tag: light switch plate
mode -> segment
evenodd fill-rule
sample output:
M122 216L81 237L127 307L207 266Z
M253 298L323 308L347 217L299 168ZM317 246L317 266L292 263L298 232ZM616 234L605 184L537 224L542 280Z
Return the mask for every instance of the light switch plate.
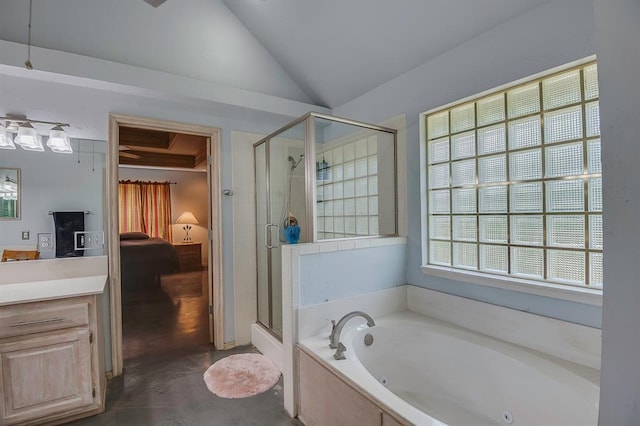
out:
M74 234L74 250L85 250L102 249L104 246L104 235L103 231L75 231Z
M38 238L38 249L40 252L53 251L54 249L53 238L53 234L49 233L39 233L37 234Z
M30 232L28 231L22 231L22 240L29 240L30 236Z

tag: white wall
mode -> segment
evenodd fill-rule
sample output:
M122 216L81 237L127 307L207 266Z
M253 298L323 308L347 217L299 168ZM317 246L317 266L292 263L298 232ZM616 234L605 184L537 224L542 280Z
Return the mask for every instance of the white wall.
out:
M234 250L233 254L235 310L234 322L235 326L235 344L244 345L251 343L251 325L257 321L257 296L256 285L257 281L256 250L256 201L253 144L261 139L264 135L235 131L232 133L233 189L233 214L234 220L233 225Z
M640 298L638 248L640 237L640 188L638 184L638 160L640 156L640 145L637 138L640 133L640 86L637 81L640 68L640 3L636 0L594 0L599 73L603 171L604 221L604 260L605 286L603 312L603 341L600 409L600 425L640 425L640 367L638 362L640 351Z
M85 216L85 230L103 231L103 186L106 143L102 141L95 142L96 154L92 153L93 141L81 141L80 163L78 164L77 141L73 140L72 145L75 152L71 155L55 154L45 147L45 152L29 152L21 149L0 151L0 167L19 168L21 172L21 218L17 220L0 220L0 247L17 246L29 246L34 249L37 247L37 233L55 233L54 223L49 211L78 210L92 212ZM41 252L41 258L55 258L55 250ZM104 250L85 251L85 255L102 255ZM21 239L21 231L29 231L31 237L26 241Z
M464 297L591 326L600 327L602 310L597 306L576 303L428 276L419 271L422 260L420 193L420 143L418 115L422 112L587 56L595 54L595 40L592 3L584 0L553 0L511 20L381 85L360 97L334 109L335 115L371 122L379 122L406 112L408 233L407 281L411 284Z
M208 238L207 226L208 216L207 201L208 197L207 178L207 173L199 171L185 171L126 167L120 166L119 171L119 180L136 180L158 182L177 182L171 186L171 197L173 242L181 243L185 235L182 225L174 224L178 217L185 211L191 211L200 223L193 226L189 234L193 241L202 243L202 265L208 265Z

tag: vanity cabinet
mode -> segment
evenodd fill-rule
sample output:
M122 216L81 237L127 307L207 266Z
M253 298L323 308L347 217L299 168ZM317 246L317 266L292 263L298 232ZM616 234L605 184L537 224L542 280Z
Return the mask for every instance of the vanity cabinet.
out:
M104 386L102 350L98 333L98 296L83 296L49 301L0 306L0 425L58 423L101 412L104 408L103 402Z

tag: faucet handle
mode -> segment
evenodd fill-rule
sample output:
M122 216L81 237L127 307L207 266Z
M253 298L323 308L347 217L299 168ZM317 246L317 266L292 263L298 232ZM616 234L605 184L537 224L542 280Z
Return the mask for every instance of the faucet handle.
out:
M339 342L336 349L337 349L336 352L333 357L334 357L335 360L342 360L346 359L344 352L347 350L345 346L340 342Z
M336 326L336 322L335 320L331 320L332 327L331 332L329 336L330 343L329 346L331 349L335 349L338 347L337 346L334 342Z

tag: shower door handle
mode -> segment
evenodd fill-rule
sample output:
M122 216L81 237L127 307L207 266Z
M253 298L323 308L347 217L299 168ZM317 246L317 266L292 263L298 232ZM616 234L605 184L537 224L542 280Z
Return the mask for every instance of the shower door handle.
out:
M271 245L271 235L269 231L270 226L271 227L275 227L278 231L278 235L279 233L279 229L280 229L279 225L275 224L267 224L264 226L265 238L265 247L268 249L278 248L281 245ZM277 240L279 243L279 238Z

